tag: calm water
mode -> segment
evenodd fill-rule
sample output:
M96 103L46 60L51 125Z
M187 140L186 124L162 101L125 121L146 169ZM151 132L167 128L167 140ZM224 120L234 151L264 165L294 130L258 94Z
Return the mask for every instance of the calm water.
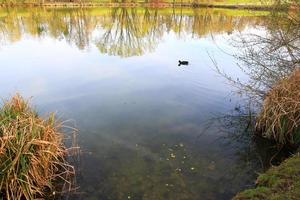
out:
M230 199L239 190L253 185L256 171L260 171L260 166L248 156L248 146L232 139L225 130L234 129L238 132L241 125L228 127L216 120L235 109L241 99L233 93L234 89L217 73L210 57L214 57L218 62L222 70L242 80L248 79L236 65L236 60L230 55L238 51L229 42L240 34L264 30L265 13L257 12L201 9L118 9L114 8L106 9L97 8L84 10L71 9L0 9L0 96L6 98L18 92L27 97L33 97L33 103L42 114L54 111L63 119L72 119L71 123L79 130L79 142L82 152L78 173L79 194L70 199L97 199L122 200L126 199L145 200L168 200ZM177 66L179 59L189 60L190 66Z

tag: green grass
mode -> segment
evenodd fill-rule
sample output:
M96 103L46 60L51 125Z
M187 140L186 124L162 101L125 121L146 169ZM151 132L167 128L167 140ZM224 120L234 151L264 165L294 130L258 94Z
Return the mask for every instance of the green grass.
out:
M257 0L225 0L221 1L216 1L212 3L215 4L220 5L218 4L227 5L270 5L274 2L271 0L263 0L265 1Z
M101 3L120 3L127 2L132 3L130 2L139 3L191 3L215 5L228 5L226 6L233 5L246 5L259 6L263 6L272 5L273 1L274 0L259 1L261 0L213 0L215 1L207 0L162 0L158 1L140 0L124 0L126 1L120 0L82 0L82 2ZM0 0L0 3L41 3L43 2L48 3L51 1L44 0L46 1L40 0ZM51 3L55 3L56 1L55 0ZM72 1L75 2L80 2L79 0L77 1ZM65 2L63 3L67 3L69 2Z
M175 2L186 2L203 4L218 5L270 5L274 2L271 0L262 1L258 0L223 0L215 1L217 0L212 1L208 0L176 0ZM172 0L166 0L166 2L173 2Z
M248 17L263 16L267 16L271 13L268 11L257 11L243 10L221 9L223 8L205 9L178 8L172 9L174 8L169 8L157 9L148 9L150 13L158 11L159 15L168 16L175 14L176 15L185 15L190 16L211 14L212 15L220 15L236 17ZM10 15L14 12L19 17L31 17L33 13L39 14L43 17L52 17L54 11L61 13L70 13L79 9L69 8L50 8L46 10L37 8L36 9L18 8L14 10L9 10L5 8L0 8L0 17L6 17ZM112 8L97 7L95 8L86 8L85 11L89 16L110 16L111 14ZM145 15L145 8L141 7L136 7L134 10L135 13L141 16ZM130 8L127 12L131 12Z
M257 180L257 187L254 189L249 189L242 192L232 199L235 200L282 200L286 199L291 200L295 200L300 199L300 158L299 154L286 160L282 164L277 167L273 167L265 173L260 175Z

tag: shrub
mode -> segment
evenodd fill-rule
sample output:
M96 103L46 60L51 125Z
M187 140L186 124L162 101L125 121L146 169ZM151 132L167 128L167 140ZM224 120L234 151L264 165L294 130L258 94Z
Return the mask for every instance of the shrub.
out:
M55 188L55 183L63 181L69 183L70 178L74 171L73 167L68 164L65 159L67 151L64 145L64 136L60 131L62 128L62 124L58 122L53 113L46 119L40 118L37 113L30 106L28 102L23 99L20 95L16 95L9 101L5 101L0 111L0 199L14 200L23 199L29 199L44 198L48 194L52 194Z
M289 78L281 81L272 88L265 99L262 111L257 120L256 127L257 131L265 137L274 140L278 143L284 145L296 145L300 143L300 70L298 70Z

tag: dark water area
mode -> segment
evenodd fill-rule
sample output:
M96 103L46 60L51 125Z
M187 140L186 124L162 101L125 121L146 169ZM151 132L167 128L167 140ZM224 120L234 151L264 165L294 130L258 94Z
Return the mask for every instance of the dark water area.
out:
M80 161L77 165L79 193L68 199L137 200L151 200L168 199L172 200L229 199L240 190L254 185L255 178L264 166L258 158L261 150L247 140L242 142L234 137L229 137L229 132L243 133L247 125L246 118L237 118L241 121L225 122L219 119L241 111L239 106L244 100L233 92L235 88L227 84L223 77L216 72L212 57L218 61L222 70L241 80L247 80L247 76L237 67L235 58L230 55L240 51L231 45L231 41L239 35L251 32L264 34L266 30L265 23L268 13L263 12L211 9L148 9L144 8L46 9L19 9L0 9L0 96L5 99L18 92L27 97L32 97L33 103L42 114L54 112L63 119L71 119L67 122L79 130L78 141L82 151ZM189 66L178 66L178 60L189 60Z

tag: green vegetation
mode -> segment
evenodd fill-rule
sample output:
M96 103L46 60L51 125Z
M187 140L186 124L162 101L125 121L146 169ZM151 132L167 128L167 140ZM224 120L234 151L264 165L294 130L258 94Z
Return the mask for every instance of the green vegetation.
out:
M236 196L233 200L273 200L288 199L292 200L300 199L300 158L299 154L290 158L283 162L280 166L271 168L265 173L260 175L257 180L257 188L253 189L246 190Z
M256 0L223 0L219 1L201 0L174 0L176 1L170 0L151 1L147 0L137 0L131 1L127 0L80 0L72 1L71 0L68 2L86 2L105 3L112 3L117 2L122 3L127 2L150 3L154 3L181 2L210 4L223 5L261 5L266 3L261 3L264 1ZM15 3L13 2L20 3L28 3L32 2L41 3L54 2L56 1L40 0L1 0L1 2L10 3ZM270 0L268 0L266 1L263 2L269 3L272 1ZM69 1L64 1L67 2Z
M61 126L52 114L48 119L41 119L37 114L20 95L16 95L9 101L5 102L0 111L0 195L0 199L12 200L44 198L49 192L53 196L57 184L61 185L61 182L68 183L74 171L73 167L67 164L65 158L67 151L64 146L62 133L60 132Z
M122 6L132 6L143 5L148 4L152 6L158 6L158 7L162 6L166 7L174 5L195 6L206 6L227 7L231 7L262 8L266 8L274 4L274 0L267 0L263 1L259 0L69 0L63 1L53 0L55 1L47 0L0 0L0 3L5 4L11 5L18 4L39 4L61 6L83 5L88 6L120 6L122 3Z
M202 1L205 2L212 2L212 4L217 4L238 5L263 5L272 4L273 0L263 0L265 1L257 0L222 0L220 1Z
M265 137L274 140L279 144L286 145L296 145L300 143L300 71L296 71L290 78L282 80L276 85L271 90L268 94L264 102L263 109L257 120L257 130Z

